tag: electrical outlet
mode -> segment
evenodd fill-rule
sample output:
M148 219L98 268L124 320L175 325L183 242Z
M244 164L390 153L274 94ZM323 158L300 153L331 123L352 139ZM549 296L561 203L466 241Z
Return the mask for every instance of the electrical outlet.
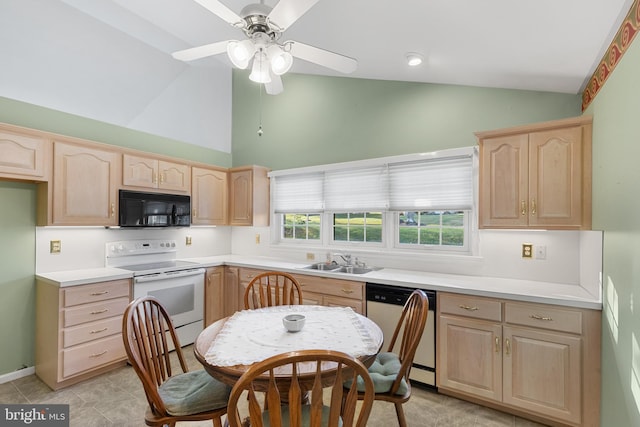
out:
M260 244L260 234L256 234L255 237L255 242L256 244Z
M533 244L529 243L523 243L522 246L522 255L521 253L522 258L529 258L529 259L533 257Z
M316 258L315 257L314 253L306 253L306 258L308 261L312 261Z
M54 254L55 253L56 254L61 252L61 240L51 240L50 243L50 253Z
M186 236L186 237L185 241L186 240L185 244L188 246L192 245L192 236Z

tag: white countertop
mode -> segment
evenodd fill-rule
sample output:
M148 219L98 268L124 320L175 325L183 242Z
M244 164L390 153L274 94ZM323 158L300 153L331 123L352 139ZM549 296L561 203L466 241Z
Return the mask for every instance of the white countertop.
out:
M182 259L186 261L198 263L203 267L227 265L250 268L271 269L295 273L337 278L357 281L466 294L533 302L602 310L602 302L599 295L592 295L583 288L577 285L503 278L432 273L428 272L384 268L361 275L320 271L305 269L310 263L292 262L275 258L232 255L214 256ZM37 279L63 287L133 277L130 271L114 268L98 268L36 274Z

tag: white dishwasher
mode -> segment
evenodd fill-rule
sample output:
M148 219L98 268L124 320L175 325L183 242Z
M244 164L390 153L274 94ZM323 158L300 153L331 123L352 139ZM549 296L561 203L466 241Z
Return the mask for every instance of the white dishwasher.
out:
M367 317L374 321L383 331L385 341L381 351L386 352L391 338L399 320L405 303L414 289L410 288L372 283L366 283L366 303ZM435 348L436 344L435 335L435 322L436 292L423 289L429 300L429 311L423 335L415 355L410 375L412 381L435 388Z

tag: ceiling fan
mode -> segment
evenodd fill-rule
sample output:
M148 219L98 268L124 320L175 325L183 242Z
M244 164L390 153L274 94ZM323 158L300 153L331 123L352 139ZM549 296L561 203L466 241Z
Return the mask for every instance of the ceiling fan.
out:
M242 30L247 38L241 41L233 40L222 41L175 52L171 55L177 60L189 61L226 52L234 66L244 70L252 63L249 79L265 85L266 93L274 95L283 91L281 76L292 67L294 57L344 73L350 73L356 70L357 61L352 58L292 40L278 42L284 31L320 0L280 0L273 8L264 4L264 0L257 4L250 4L244 7L239 15L232 11L218 0L193 0L233 26Z

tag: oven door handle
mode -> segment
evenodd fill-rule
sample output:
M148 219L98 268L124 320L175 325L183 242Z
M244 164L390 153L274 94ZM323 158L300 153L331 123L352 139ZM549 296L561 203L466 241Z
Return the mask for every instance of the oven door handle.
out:
M180 270L168 272L160 273L138 276L134 278L134 283L142 283L156 281L186 277L200 275L205 273L205 269L201 268L196 269Z

